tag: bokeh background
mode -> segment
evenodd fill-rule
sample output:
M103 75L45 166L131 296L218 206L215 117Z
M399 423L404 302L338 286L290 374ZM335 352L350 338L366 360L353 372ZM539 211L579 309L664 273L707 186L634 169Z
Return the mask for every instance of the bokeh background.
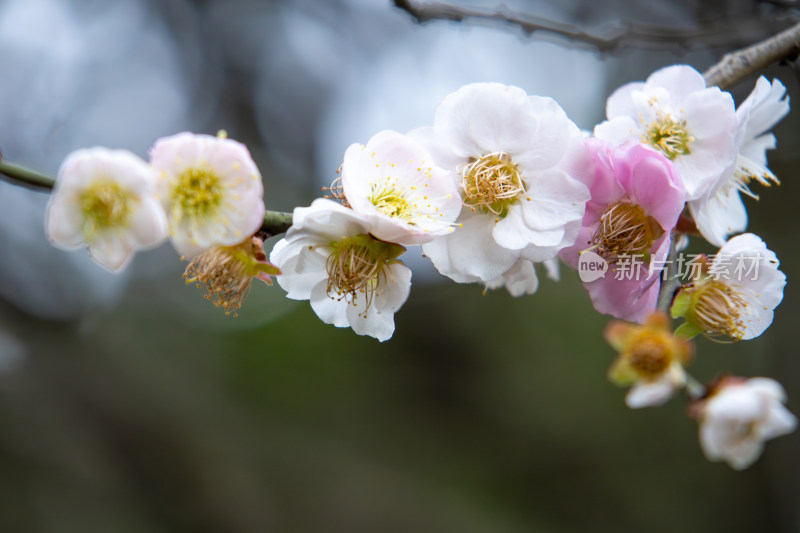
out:
M84 256L49 248L42 228L47 195L0 182L0 531L11 533L328 532L735 532L800 530L800 434L772 441L760 461L744 473L705 461L680 397L659 409L631 411L604 375L614 355L601 336L608 318L595 313L575 274L564 269L560 283L543 280L537 294L522 298L447 282L411 252L414 281L410 298L397 316L395 337L384 344L320 323L306 302L288 301L279 287L255 286L238 319L227 317L181 280L183 265L169 246L140 255L122 276L108 275ZM685 45L643 42L604 53L557 38L528 37L508 25L434 22L421 26L387 0L0 0L0 148L5 158L54 174L67 152L96 144L144 154L157 137L187 130L214 134L220 128L248 146L263 173L267 208L286 211L311 202L332 179L346 147L384 129L404 130L430 123L437 101L466 82L499 81L555 98L579 126L588 130L603 119L605 98L617 87L671 63L686 62L703 71L727 52L766 37L800 19L795 1L633 0L506 1L505 9L566 23L602 35L624 25L660 25L698 33ZM785 385L792 411L800 413L798 346L800 255L797 248L800 151L800 115L795 111L776 128L779 149L770 153L771 167L784 183L748 203L752 229L778 254L789 281L772 327L756 341L721 345L700 338L692 374L705 381L721 371L775 377ZM795 65L790 62L764 72L783 81L795 102L800 94ZM732 90L740 102L754 85L750 78ZM458 4L494 11L492 0Z

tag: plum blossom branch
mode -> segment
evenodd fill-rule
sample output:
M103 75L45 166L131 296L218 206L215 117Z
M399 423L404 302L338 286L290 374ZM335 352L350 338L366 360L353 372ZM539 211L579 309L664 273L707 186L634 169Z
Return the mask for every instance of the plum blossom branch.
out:
M604 52L633 47L660 49L675 48L687 50L701 47L724 48L742 40L742 34L758 31L758 20L746 17L695 28L682 28L627 22L607 31L605 36L586 32L576 26L540 17L514 12L504 7L499 8L495 11L465 8L441 2L419 2L412 0L394 0L395 6L409 13L420 25L435 20L446 20L454 22L470 21L484 25L495 25L499 23L519 28L528 36L539 33L544 36L561 38L573 45L595 49Z
M256 234L263 239L264 239L284 233L292 226L293 215L291 213L272 211L266 210L264 216L264 221L261 228Z
M26 167L9 162L0 157L0 174L10 179L19 184L34 188L49 190L53 188L55 180L51 177L33 170Z
M774 36L751 46L725 55L722 60L703 73L708 86L716 85L723 89L730 87L744 78L779 61L796 58L800 52L800 22Z

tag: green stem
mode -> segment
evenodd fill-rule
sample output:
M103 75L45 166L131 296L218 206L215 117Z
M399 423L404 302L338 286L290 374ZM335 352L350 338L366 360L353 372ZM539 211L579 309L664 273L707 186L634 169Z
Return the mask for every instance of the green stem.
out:
M278 235L286 232L292 226L292 213L279 212L275 211L266 211L264 217L264 222L259 233L261 237L266 238Z
M4 177L13 183L49 191L53 189L56 179L28 168L12 163L0 158L0 177ZM264 217L264 221L258 233L264 238L278 235L286 232L292 224L292 213L279 212L275 211L266 211Z
M52 189L56 179L28 168L12 163L0 158L0 174L16 182L36 188Z

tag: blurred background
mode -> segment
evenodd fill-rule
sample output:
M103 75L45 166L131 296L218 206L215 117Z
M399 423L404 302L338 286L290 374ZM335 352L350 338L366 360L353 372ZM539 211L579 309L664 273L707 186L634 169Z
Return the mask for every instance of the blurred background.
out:
M228 317L180 279L184 266L169 246L137 256L131 268L119 277L107 274L81 254L52 250L43 234L46 194L0 182L0 531L5 532L490 532L573 531L732 532L800 530L800 433L772 441L758 464L742 473L705 461L680 397L661 408L632 411L604 374L615 355L600 336L609 318L596 314L574 272L563 270L561 283L542 280L538 294L521 298L445 281L411 251L408 256L415 275L410 299L396 316L395 337L383 344L321 323L306 303L287 300L279 287L255 286L238 319ZM212 134L221 129L248 146L263 173L267 208L286 211L311 202L334 177L346 147L384 129L406 130L431 123L436 102L466 82L499 81L556 99L579 126L589 130L604 117L605 99L615 88L671 63L686 62L703 71L727 52L770 36L800 19L796 1L632 0L506 1L501 8L607 36L622 28L668 27L693 35L677 43L642 40L600 54L590 46L493 22L481 25L437 21L422 25L386 0L0 0L0 150L12 161L53 174L69 151L95 145L129 149L143 156L156 137L187 130ZM800 251L796 248L800 115L794 110L776 129L778 149L769 154L771 168L784 182L748 204L752 229L776 252L790 281L772 327L756 341L721 345L700 338L692 374L705 382L721 371L778 378L788 391L790 410L800 414L800 367L795 330L800 318ZM797 68L793 63L773 66L764 74L781 79L798 103ZM493 0L474 1L459 6L496 12ZM754 78L732 89L738 103L750 92Z

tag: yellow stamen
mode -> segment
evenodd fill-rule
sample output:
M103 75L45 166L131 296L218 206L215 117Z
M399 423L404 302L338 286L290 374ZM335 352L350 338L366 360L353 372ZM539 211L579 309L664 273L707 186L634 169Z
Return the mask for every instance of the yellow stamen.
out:
M117 228L126 225L130 217L132 204L135 199L134 195L114 181L101 179L93 183L83 191L80 197L80 205L84 218L84 235L87 241L93 240L97 232L111 228Z
M654 121L646 127L646 133L642 135L642 142L649 144L659 150L668 158L672 160L681 155L688 155L691 153L690 146L694 141L694 137L689 134L685 120L678 120L670 114L659 111Z
M187 267L183 276L187 283L196 283L198 287L204 289L204 297L212 301L215 306L223 308L227 314L237 315L237 311L248 296L253 279L257 277L271 284L269 274L279 274L279 270L266 261L266 255L263 249L263 241L255 236L243 243L232 247L217 246L193 258Z
M641 377L652 378L663 373L671 363L673 357L667 344L664 339L654 336L650 336L641 339L631 347L631 351L627 355L629 362L632 367Z
M381 241L367 234L361 234L330 243L332 251L327 260L326 266L328 274L327 295L332 298L341 299L349 297L351 302L355 305L359 294L363 294L366 299L365 312L369 309L375 296L379 295L390 280L391 273L388 268L406 249L398 244Z
M173 184L170 193L172 200L171 213L175 221L179 222L185 219L198 219L213 216L218 207L223 203L224 191L220 178L213 170L207 167L194 167L184 171Z
M412 207L402 191L398 190L390 184L381 185L371 184L371 192L368 199L375 206L377 210L393 218L395 218L414 224L411 220L413 213Z
M462 180L461 185L464 195L464 204L479 209L485 213L491 213L500 219L507 215L509 206L513 204L525 191L525 186L518 168L511 159L510 155L504 152L494 152L472 161L461 169Z
M621 255L629 255L640 254L649 252L653 242L663 234L663 229L654 219L646 214L641 206L623 202L610 206L601 217L600 222L592 237L592 247L597 249L599 254L611 261Z
M735 339L741 339L744 334L744 325L742 319L742 312L748 305L747 300L730 286L720 281L714 280L708 280L695 289L693 294L690 319L693 324L708 335L723 334Z
M337 200L345 207L351 207L345 196L343 189L341 175L333 181L329 187L322 187L322 191L330 193L330 196L326 195L323 197L326 198ZM336 172L339 173L342 167Z

